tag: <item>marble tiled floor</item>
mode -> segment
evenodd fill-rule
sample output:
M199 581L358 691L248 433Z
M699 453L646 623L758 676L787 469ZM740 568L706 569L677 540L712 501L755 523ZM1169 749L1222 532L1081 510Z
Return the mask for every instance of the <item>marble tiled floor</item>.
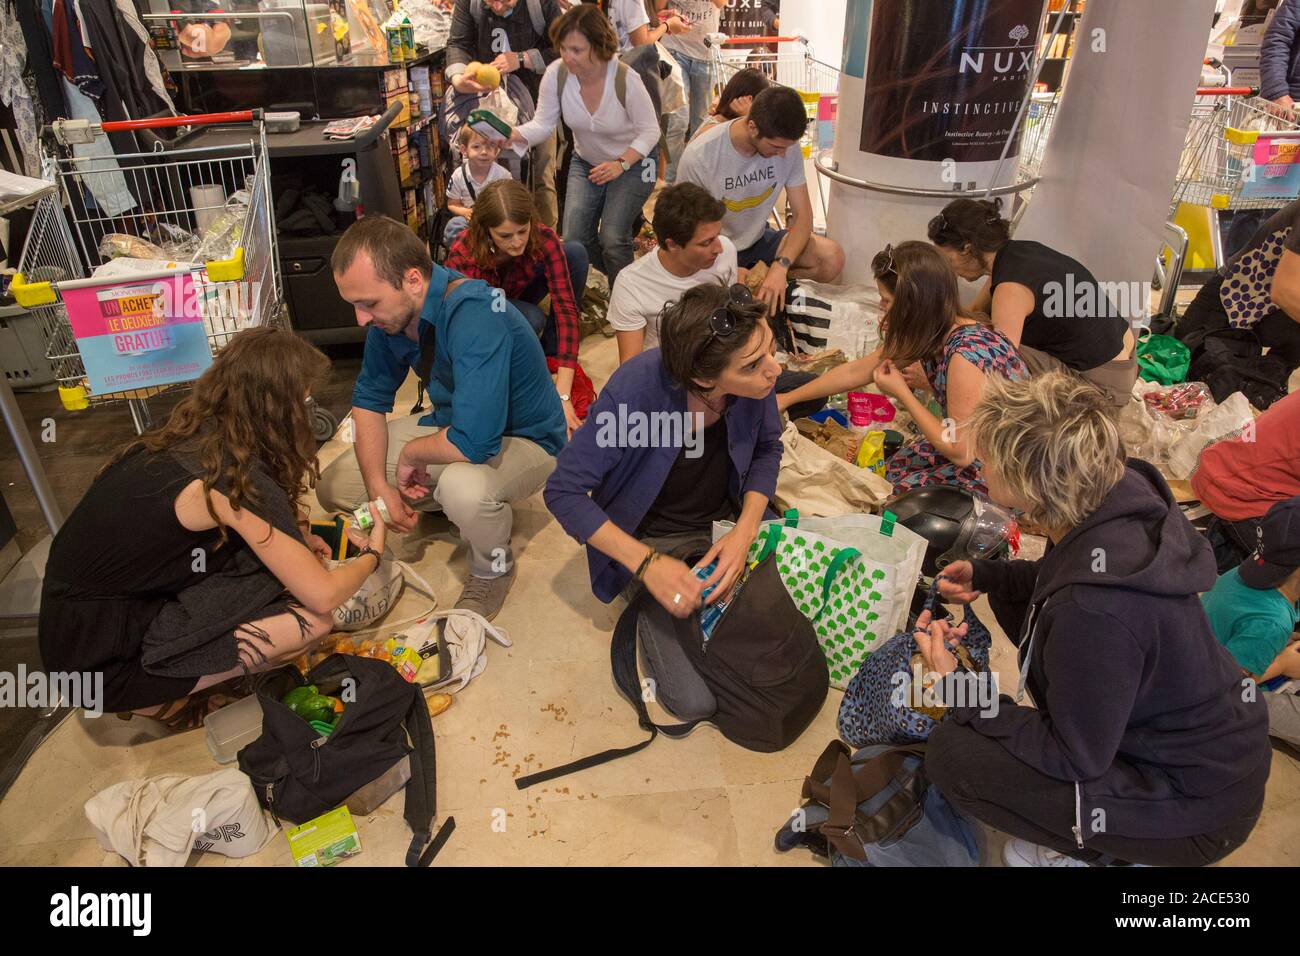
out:
M840 694L833 690L817 720L796 743L780 754L759 754L740 749L706 726L680 742L662 739L640 754L521 793L513 781L524 773L641 739L631 709L612 686L607 647L616 612L590 596L582 551L549 517L538 494L516 510L517 583L497 622L515 642L509 650L489 644L489 666L436 721L440 814L456 816L457 828L439 859L439 865L814 865L804 850L783 856L773 850L773 834L798 803L802 777L834 732ZM200 774L215 769L200 731L159 739L145 722L76 716L51 734L0 805L0 865L125 865L96 844L81 808L89 796L122 779L169 772ZM1300 765L1291 754L1275 751L1265 814L1250 841L1227 860L1227 865L1290 865L1300 859ZM409 838L398 797L358 823L364 851L351 865L402 865ZM430 538L414 564L436 589L441 607L452 606L465 576L464 547L450 534ZM605 381L617 360L613 342L596 337L583 343L584 365L597 383ZM195 859L198 865L288 865L288 843L278 835L262 852L239 862L211 855ZM998 632L992 661L1007 688L1016 678L1011 647ZM408 591L395 613L402 617L419 610L419 596ZM335 441L321 455L326 461L348 448Z

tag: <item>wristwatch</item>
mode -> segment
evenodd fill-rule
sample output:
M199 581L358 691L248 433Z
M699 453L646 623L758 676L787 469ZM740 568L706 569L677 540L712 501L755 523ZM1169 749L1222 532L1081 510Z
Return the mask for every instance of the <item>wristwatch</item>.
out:
M564 403L570 402L571 396L567 394L560 394L559 396L560 400Z
M620 160L619 163L624 173L625 172L629 171L632 165L632 162L625 160Z
M792 266L792 262L787 256L782 256L778 258L777 263L788 271Z

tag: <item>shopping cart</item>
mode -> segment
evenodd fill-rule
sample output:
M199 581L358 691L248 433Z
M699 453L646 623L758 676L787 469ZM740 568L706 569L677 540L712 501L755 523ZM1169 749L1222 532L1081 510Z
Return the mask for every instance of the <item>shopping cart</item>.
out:
M1300 193L1300 132L1295 115L1258 96L1258 89L1246 87L1198 88L1172 197L1175 210L1180 203L1223 210L1275 208L1295 200ZM1297 175L1285 174L1290 166Z
M46 132L54 145L45 155L45 177L58 183L58 191L39 202L11 289L17 302L37 315L65 405L71 409L125 400L140 433L151 425L146 398L196 379L214 355L239 330L284 322L266 139L260 110L95 124L59 120ZM160 140L154 152L97 156L70 156L72 146L112 132L249 123L250 139L240 145L184 148L187 130L167 149ZM93 185L124 181L135 201L130 210L109 216L92 199ZM94 275L119 254L130 259L109 267L110 275ZM153 264L140 258L161 250L166 255Z
M711 34L708 39L711 54L710 79L713 96L717 96L730 78L741 69L754 68L763 71L773 82L794 88L807 98L816 95L837 93L839 85L839 69L814 58L807 39L801 36L747 37L727 37L721 34Z
M795 89L803 100L811 121L821 118L823 99L839 95L840 69L813 57L808 39L801 36L758 36L728 37L722 34L711 34L705 39L711 51L710 66L711 98L716 101L727 82L741 69L752 68L763 71L772 82ZM811 123L801 142L803 153L806 159L817 151L821 129L820 123ZM826 192L819 179L815 184L820 203L823 223L826 215ZM834 106L824 112L834 117Z
M1060 90L1053 92L1032 94L1020 133L1017 183L1030 183L1038 178L1060 98Z

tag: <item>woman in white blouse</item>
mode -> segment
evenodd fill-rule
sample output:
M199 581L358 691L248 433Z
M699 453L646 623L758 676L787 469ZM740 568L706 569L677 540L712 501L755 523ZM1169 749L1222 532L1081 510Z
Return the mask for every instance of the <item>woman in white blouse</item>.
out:
M618 41L608 20L594 4L581 4L559 18L551 28L551 38L561 57L549 66L541 82L538 105L533 120L514 129L510 142L524 149L547 139L562 117L574 136L575 148L569 169L564 216L563 237L583 243L592 264L605 274L612 285L619 272L633 261L633 233L638 217L655 185L660 128L656 109L640 77L617 59Z

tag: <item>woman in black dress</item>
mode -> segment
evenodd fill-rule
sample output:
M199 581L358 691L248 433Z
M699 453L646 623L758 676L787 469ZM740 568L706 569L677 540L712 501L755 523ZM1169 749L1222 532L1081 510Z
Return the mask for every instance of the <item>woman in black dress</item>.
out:
M41 655L48 672L103 673L103 711L143 713L178 729L198 724L208 704L195 695L223 682L284 663L330 632L332 609L352 595L377 566L386 531L379 517L361 556L328 571L320 561L325 543L309 536L300 499L319 474L311 423L311 390L328 379L329 359L291 332L264 328L235 334L162 428L129 444L99 474L53 541L44 581L39 628Z
M1080 261L1038 242L1010 238L1011 224L1000 216L1001 200L983 201L955 199L928 223L928 239L938 248L958 276L970 282L988 277L985 287L970 305L972 311L990 315L993 327L1011 340L1032 375L1064 370L1079 375L1103 391L1111 407L1117 411L1128 403L1139 371L1134 336L1125 315L1144 306L1123 283L1100 283Z

